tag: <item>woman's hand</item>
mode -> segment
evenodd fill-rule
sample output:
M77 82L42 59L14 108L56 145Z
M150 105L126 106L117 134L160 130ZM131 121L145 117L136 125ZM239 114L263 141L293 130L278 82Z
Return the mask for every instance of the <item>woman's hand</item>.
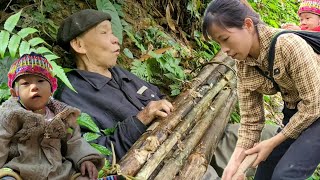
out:
M224 170L222 177L222 180L231 180L233 176L237 171L240 165L246 156L245 151L245 149L240 147L236 147L228 163L228 164ZM236 177L237 179L241 178L240 179L243 177Z
M276 147L286 139L286 137L281 133L280 133L275 136L267 140L261 142L257 144L252 148L245 151L245 154L248 155L256 153L258 154L256 161L253 163L252 167L255 167L259 165L261 163L259 162L265 161L274 149Z
M257 158L253 164L252 167L256 167L260 162L265 161L270 154L273 150L275 148L273 143L270 139L261 142L257 144L252 148L245 151L246 154L249 155L256 153L258 154Z

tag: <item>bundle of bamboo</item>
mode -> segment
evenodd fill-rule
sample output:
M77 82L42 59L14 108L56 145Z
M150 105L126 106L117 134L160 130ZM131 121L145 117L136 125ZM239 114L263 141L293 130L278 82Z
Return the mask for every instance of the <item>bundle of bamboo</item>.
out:
M154 123L149 128L132 147L126 155L120 160L121 173L136 177L139 179L194 179L201 178L204 174L228 120L237 98L235 91L235 73L227 67L234 67L234 61L220 52L213 60L217 64L210 64L206 65L195 79L190 83L190 88L179 95L173 103L175 111L165 118L161 118Z

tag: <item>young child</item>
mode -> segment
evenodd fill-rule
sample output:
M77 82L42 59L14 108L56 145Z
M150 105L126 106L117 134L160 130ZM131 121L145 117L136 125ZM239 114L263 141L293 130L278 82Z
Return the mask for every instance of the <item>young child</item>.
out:
M44 57L34 53L30 54L26 54L13 63L8 73L8 84L12 96L0 106L0 169L0 179L30 179L34 180L53 179L61 180L78 179L96 179L98 175L97 169L103 168L104 163L104 158L83 139L81 137L79 126L75 120L81 111L51 98L51 96L57 88L57 81L52 72L52 67Z
M320 32L320 0L303 0L301 4L300 5L298 12L298 15L300 19L300 24L299 26L292 24L285 24L280 28L291 30L302 30L315 31Z

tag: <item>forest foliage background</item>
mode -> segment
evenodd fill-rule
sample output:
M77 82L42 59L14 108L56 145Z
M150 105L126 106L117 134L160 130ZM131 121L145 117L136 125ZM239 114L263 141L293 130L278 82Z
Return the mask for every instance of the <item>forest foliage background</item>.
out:
M6 73L13 60L25 53L33 51L43 54L53 63L55 72L60 79L72 88L64 74L73 64L67 61L68 57L62 49L54 44L59 25L65 17L81 9L92 8L105 11L111 14L114 33L119 39L122 44L122 52L117 63L130 70L139 77L159 86L164 93L174 97L182 91L188 81L194 77L201 66L212 59L219 50L219 46L214 42L205 42L201 35L201 17L209 1L201 0L193 0L175 1L165 0L159 1L151 0L145 1L123 0L17 0L5 0L0 4L1 13L0 50L0 103L8 97ZM249 1L253 8L259 12L265 23L278 28L282 22L297 22L297 2L293 0L252 0ZM16 14L15 18L8 20L9 16Z

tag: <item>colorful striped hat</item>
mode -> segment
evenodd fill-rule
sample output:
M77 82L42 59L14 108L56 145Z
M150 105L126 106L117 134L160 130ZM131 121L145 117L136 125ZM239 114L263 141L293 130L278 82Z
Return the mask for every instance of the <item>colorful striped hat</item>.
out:
M38 75L42 77L48 81L50 83L52 92L54 92L57 88L57 80L54 76L53 71L53 69L51 65L46 58L39 54L33 52L30 54L25 54L17 60L12 64L8 73L8 86L13 89L14 81L20 76L26 74L31 74Z
M320 0L303 0L300 5L298 12L298 16L299 15L304 12L312 13L318 15L320 15Z

